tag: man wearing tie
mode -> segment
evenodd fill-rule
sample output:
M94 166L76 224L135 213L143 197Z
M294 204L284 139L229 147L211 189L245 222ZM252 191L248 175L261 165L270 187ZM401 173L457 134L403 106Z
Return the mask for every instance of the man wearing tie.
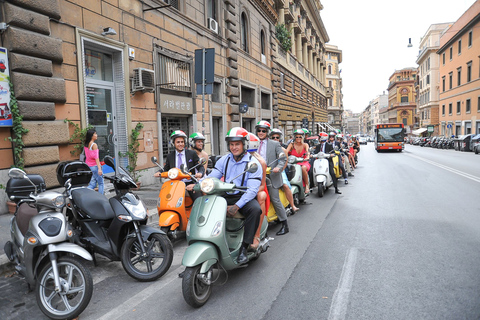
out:
M271 202L282 225L281 229L275 235L283 235L289 232L289 228L287 222L287 217L285 209L279 197L279 190L283 185L283 181L281 173L285 165L286 157L280 157L281 155L285 155L282 147L278 141L268 139L269 133L271 126L269 122L263 120L258 122L255 128L257 135L261 141L257 152L264 158L268 166L272 166L273 168L269 176L270 183L267 182L267 187Z
M170 136L171 141L175 148L175 150L167 155L166 162L164 166L164 170L165 172L173 168L180 168L181 164L185 164L187 170L198 179L204 176L205 171L204 166L199 166L192 170L190 169L199 163L199 158L196 152L192 150L185 149L187 142L187 137L185 133L180 130L175 130ZM193 201L197 198L201 196L201 193L197 193L193 191L193 188L195 183L190 180L185 181L187 187L186 188L189 194ZM160 176L161 172L154 173L155 178Z

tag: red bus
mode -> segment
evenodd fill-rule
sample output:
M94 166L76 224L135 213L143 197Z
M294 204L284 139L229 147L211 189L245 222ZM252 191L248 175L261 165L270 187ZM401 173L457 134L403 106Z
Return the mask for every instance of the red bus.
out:
M386 124L379 124L375 125L375 148L378 152L382 150L396 150L400 152L404 149L405 142L404 144L405 131L403 123L388 123Z

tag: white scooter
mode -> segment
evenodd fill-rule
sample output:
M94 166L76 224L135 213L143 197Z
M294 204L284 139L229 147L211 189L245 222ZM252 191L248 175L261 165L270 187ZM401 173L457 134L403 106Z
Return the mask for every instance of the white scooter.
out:
M311 157L316 159L313 164L313 177L314 183L317 187L317 192L319 197L323 197L324 193L329 187L333 185L333 180L329 172L329 165L328 160L333 154L326 154L322 152L317 153L319 154L311 155Z

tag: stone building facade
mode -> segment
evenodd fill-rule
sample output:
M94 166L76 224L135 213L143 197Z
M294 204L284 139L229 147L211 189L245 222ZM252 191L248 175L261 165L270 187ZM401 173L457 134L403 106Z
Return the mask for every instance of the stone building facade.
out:
M327 93L333 97L327 99L328 123L336 129L342 130L343 97L342 92L342 84L341 71L339 65L342 61L342 51L338 49L338 46L331 45L327 44L326 47L325 57L326 61L326 79Z
M280 83L275 32L279 10L289 5L271 0L257 0L245 2L238 0L175 1L145 0L86 0L82 1L52 0L7 0L0 4L8 28L4 31L3 46L8 50L12 82L24 126L29 132L23 136L25 168L27 172L41 174L46 180L48 187L58 187L55 172L58 162L79 158L69 153L79 141L70 144L69 140L75 128L67 123L66 118L81 128L93 125L99 135L98 142L102 157L108 154L115 157L119 165L126 165L128 160L118 155L127 151L131 131L140 121L144 126L139 136L140 148L136 168L144 171L139 181L148 185L154 181L152 175L157 169L148 161L152 155L162 159L173 148L169 143L169 133L180 128L188 134L200 131L207 137L206 151L211 154L222 154L226 151L224 137L228 129L234 126L243 126L252 131L256 121L263 119L276 123L279 117L277 89ZM316 36L303 46L315 58L315 79L307 70L296 82L304 88L306 114L326 117L324 90L319 93L323 83L320 44L329 40L316 12ZM195 82L195 49L213 48L215 68L211 94L203 96L196 93ZM8 168L13 165L13 149L11 143L3 139L11 136L10 128L0 128L0 183L5 184ZM298 2L298 8L309 7L309 15L315 12L312 4L319 8L320 1ZM298 29L301 42L307 39L305 31L311 36L312 29ZM242 101L249 106L248 112L242 115L238 107Z

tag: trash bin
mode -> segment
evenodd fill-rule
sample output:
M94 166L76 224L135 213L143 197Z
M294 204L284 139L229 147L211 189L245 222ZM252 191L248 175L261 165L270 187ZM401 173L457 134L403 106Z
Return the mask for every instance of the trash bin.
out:
M464 135L463 137L463 135L459 135L459 136L453 139L454 143L454 148L456 151L460 151L461 147L461 144L463 140Z
M467 134L469 135L463 135L461 140L460 143L460 151L471 151L470 146L470 142L473 135L471 134Z

